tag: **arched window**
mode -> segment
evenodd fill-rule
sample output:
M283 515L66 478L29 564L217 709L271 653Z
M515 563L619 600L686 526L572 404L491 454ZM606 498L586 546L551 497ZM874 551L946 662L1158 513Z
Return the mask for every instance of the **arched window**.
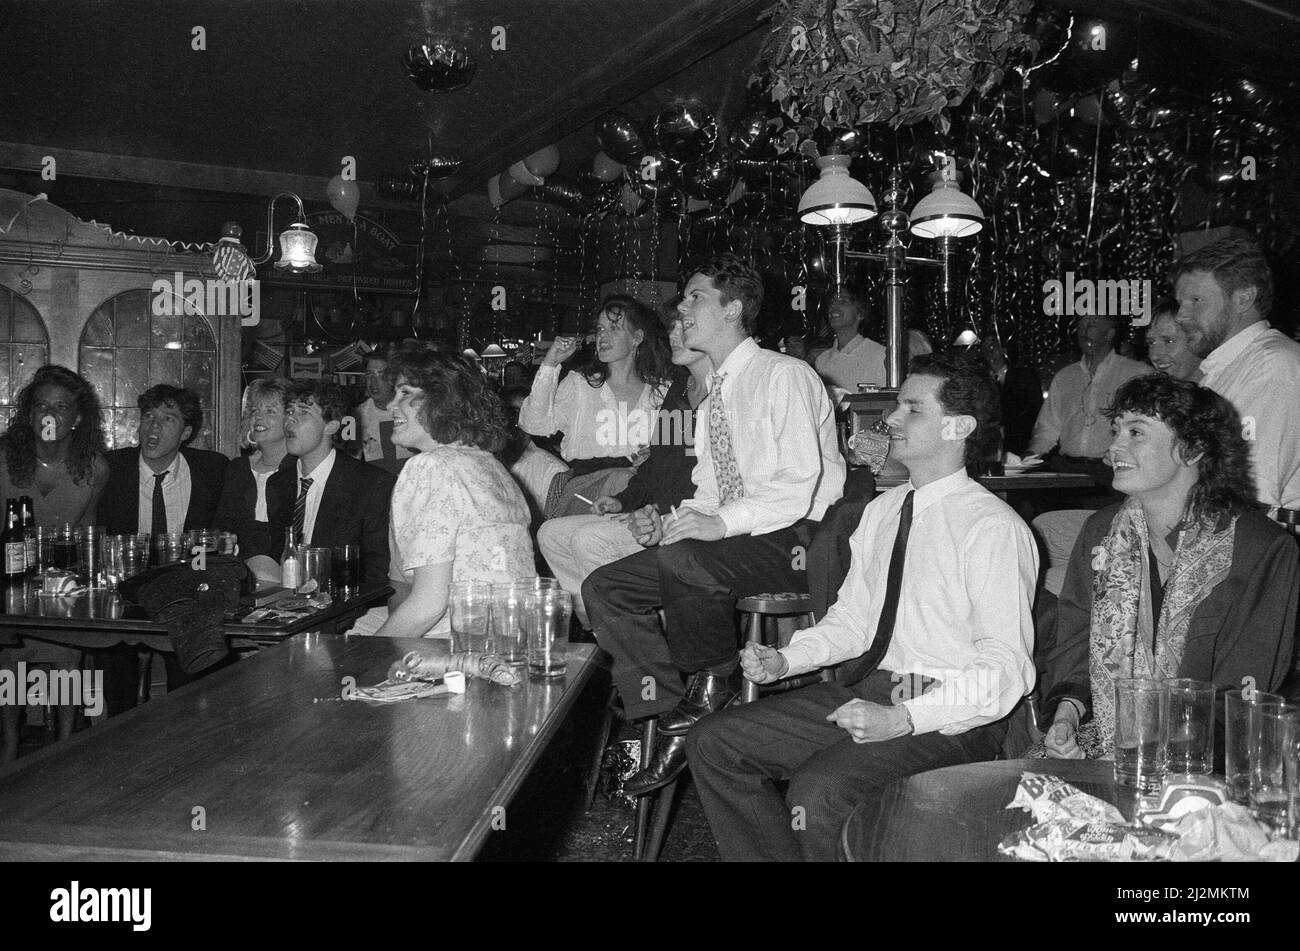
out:
M152 313L150 290L141 289L124 292L104 301L91 316L82 333L79 352L80 372L96 389L104 408L106 436L110 449L134 445L139 421L138 396L153 385L163 383L188 388L198 395L204 411L203 429L189 445L199 448L215 449L213 410L215 405L216 349L213 334L204 316L158 315Z
M4 285L0 285L0 421L6 429L18 393L39 367L48 362L48 336L38 311L27 299Z

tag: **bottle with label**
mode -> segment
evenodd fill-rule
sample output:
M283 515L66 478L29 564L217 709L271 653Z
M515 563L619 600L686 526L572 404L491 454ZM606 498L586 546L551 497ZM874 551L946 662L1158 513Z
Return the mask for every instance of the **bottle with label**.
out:
M36 568L36 529L34 519L33 499L28 496L23 496L19 498L20 514L20 524L23 534L25 546L25 558L26 572L34 575Z
M17 499L7 499L5 510L5 525L3 533L0 537L0 542L3 546L4 558L4 574L6 582L21 581L26 571L26 547L20 522L19 504Z
M301 577L299 553L293 529L289 527L285 534L285 544L281 558L281 586L295 592L301 582Z

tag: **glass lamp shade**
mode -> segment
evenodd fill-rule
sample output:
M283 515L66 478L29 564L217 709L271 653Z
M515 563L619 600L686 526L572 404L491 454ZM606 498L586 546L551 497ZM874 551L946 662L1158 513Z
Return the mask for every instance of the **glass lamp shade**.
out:
M318 239L305 223L297 222L289 226L279 237L281 256L274 266L278 269L290 271L294 273L314 273L321 270L321 265L316 262L315 253Z
M973 236L983 228L984 213L975 199L961 191L957 181L942 180L936 183L931 193L923 197L912 210L910 230L912 234L925 238L941 238L946 237L961 238Z
M877 215L877 206L873 195L865 185L851 177L848 170L851 157L846 155L827 155L818 159L820 177L801 196L798 206L799 219L807 224L819 226L849 225L868 220Z
M505 350L496 344L490 344L482 351L481 358L485 360L496 359L507 359L508 355Z

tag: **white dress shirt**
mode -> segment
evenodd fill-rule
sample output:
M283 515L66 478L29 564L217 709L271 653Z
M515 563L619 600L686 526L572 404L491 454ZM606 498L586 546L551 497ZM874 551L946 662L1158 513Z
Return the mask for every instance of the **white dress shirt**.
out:
M380 427L381 423L392 421L391 407L379 408L371 397L357 407L357 411L363 457L366 462L384 459ZM414 453L406 447L395 445L396 459L405 459Z
M309 544L312 537L322 495L333 467L337 450L331 449L327 456L309 473L303 473L301 460L297 462L296 472L298 480L295 484L294 498L295 504L301 485L301 479L305 477L314 480L308 490L304 516L303 537L305 544Z
M898 674L922 675L940 681L920 696L905 700L916 732L960 733L1002 719L1034 685L1032 604L1038 568L1038 551L1029 528L1007 504L960 471L915 490L912 521L893 636L879 667ZM851 539L852 565L835 603L817 625L797 633L783 652L793 675L862 656L874 641L883 603L891 554L906 493L913 488L910 482L886 491L870 503Z
M805 518L820 520L830 504L842 497L846 468L838 447L834 413L824 385L807 362L760 347L749 337L732 351L715 372L723 375L722 392L736 462L744 485L744 495L722 507L716 483L710 447L708 398L700 406L696 418L695 447L698 459L691 477L696 486L695 497L682 505L723 519L727 536L765 534L790 526Z
M520 407L519 428L532 435L548 436L558 431L563 432L560 449L563 460L632 456L649 444L667 386L645 386L635 406L618 401L608 383L593 388L580 371L571 372L561 381L559 367L542 365L538 370L528 397Z
M1264 321L1259 321L1245 328L1219 346L1202 361L1203 385L1217 392L1234 405L1243 420L1243 431L1250 445L1258 500L1272 507L1300 508L1300 346Z
M182 532L191 496L191 479L189 466L182 454L178 451L162 483L163 496L167 517L167 528L170 533ZM139 461L139 503L137 525L137 533L154 535L152 514L155 474L141 454Z
M826 382L844 389L853 394L858 393L858 384L885 386L885 347L879 343L856 334L842 349L837 340L832 348L819 354L816 359L815 366L818 373Z
M1039 412L1030 443L1030 452L1043 455L1059 443L1061 454L1078 457L1100 458L1108 451L1111 441L1110 422L1103 412L1112 402L1116 390L1130 379L1156 372L1152 367L1110 351L1098 364L1095 374L1090 374L1084 361L1071 364L1057 373L1050 384L1048 396Z

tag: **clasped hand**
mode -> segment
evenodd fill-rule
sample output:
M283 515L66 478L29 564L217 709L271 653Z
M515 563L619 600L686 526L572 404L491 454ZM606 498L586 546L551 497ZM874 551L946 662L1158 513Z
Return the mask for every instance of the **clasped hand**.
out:
M709 541L725 538L725 525L719 516L704 514L691 509L681 509L666 517L661 517L652 504L632 512L627 526L638 543L647 548L661 544L667 545L690 539Z
M778 649L748 641L740 653L740 661L744 677L755 684L765 684L775 682L785 676L789 670L789 663Z
M837 708L825 718L846 730L856 743L878 742L906 735L910 732L906 710L902 705L884 705L860 699L854 699Z

